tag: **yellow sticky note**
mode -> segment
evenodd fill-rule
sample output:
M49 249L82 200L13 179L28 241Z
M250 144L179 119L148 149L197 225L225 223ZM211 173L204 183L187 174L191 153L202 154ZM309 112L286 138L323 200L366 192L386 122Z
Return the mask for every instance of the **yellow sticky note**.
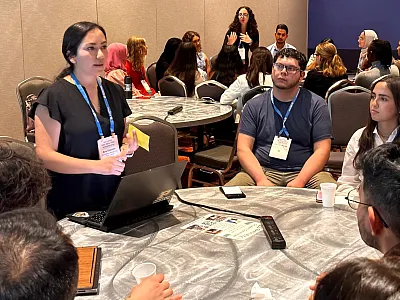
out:
M149 151L149 146L150 136L144 133L131 124L129 124L128 129L128 134L129 132L130 136L134 136L133 135L132 133L134 129L137 137L138 145L147 151Z

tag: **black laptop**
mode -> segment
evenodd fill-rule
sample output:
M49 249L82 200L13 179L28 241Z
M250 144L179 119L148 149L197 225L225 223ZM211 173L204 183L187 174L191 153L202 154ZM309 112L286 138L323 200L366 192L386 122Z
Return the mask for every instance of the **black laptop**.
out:
M118 187L110 204L106 211L95 211L84 213L76 213L67 215L69 220L106 232L118 228L132 224L161 214L170 211L173 207L169 202L176 188L180 187L180 180L187 163L186 161L182 161L171 164L151 169L122 177Z

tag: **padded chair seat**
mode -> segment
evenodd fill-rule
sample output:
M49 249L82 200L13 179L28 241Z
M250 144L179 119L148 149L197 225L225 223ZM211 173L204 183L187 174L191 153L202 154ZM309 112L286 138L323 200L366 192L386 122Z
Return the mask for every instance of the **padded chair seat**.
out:
M345 154L345 152L330 152L330 156L328 161L326 167L330 169L336 169L341 170L342 168L343 163Z
M193 163L217 169L225 169L228 163L232 150L232 146L221 145L214 148L198 152L194 156L192 160ZM236 155L233 160L233 166L235 166L239 163Z

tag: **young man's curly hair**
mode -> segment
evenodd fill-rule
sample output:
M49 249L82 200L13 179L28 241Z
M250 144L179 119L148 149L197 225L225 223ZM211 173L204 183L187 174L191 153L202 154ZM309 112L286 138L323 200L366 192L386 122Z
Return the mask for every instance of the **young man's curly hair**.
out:
M35 206L37 203L45 198L50 188L50 179L47 171L38 160L33 149L27 145L21 143L8 141L0 143L0 213L12 210L19 208Z

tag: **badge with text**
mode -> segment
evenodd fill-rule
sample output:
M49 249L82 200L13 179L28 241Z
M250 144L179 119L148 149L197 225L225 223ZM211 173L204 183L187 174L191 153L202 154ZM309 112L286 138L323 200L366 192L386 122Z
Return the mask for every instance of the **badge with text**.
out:
M275 136L270 150L269 156L273 158L281 159L282 160L286 160L288 155L291 143L292 140L290 138L282 137Z
M99 139L97 142L98 144L99 155L100 159L103 159L107 157L119 155L120 154L120 150L117 135L113 135L108 137Z
M241 58L242 61L245 61L245 49L244 47L242 48L238 48L239 54Z
M145 80L141 80L141 83L144 88L148 94L152 94L151 88L150 88L148 84Z

